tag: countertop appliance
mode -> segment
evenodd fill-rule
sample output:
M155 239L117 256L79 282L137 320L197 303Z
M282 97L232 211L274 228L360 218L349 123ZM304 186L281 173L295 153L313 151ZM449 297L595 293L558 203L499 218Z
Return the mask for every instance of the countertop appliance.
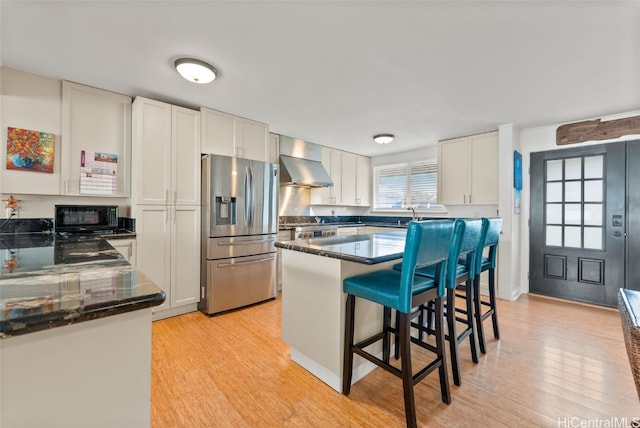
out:
M201 299L198 307L202 312L211 315L270 299L276 297L276 251L274 244L277 238L277 206L278 168L275 164L218 155L202 155L202 216Z
M72 234L83 233L112 233L118 230L118 206L108 205L55 205L55 210L54 221L56 234L61 234L68 233Z
M294 239L304 239L324 237L331 237L337 235L338 226L329 224L322 224L315 224L300 226L296 226L294 233Z

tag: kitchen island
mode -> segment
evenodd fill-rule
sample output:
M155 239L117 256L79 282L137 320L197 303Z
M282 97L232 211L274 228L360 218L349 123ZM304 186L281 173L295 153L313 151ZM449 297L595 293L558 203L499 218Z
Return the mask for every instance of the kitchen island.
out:
M291 359L313 374L339 393L342 389L344 327L346 295L342 292L342 282L344 278L372 271L390 268L402 258L403 254L406 231L395 231L361 235L308 239L275 243L282 251L282 338L291 348ZM380 330L382 323L382 308L374 303L358 299L356 313L356 340L366 337ZM354 360L353 382L357 381L375 368L374 364L356 356ZM382 347L378 346L373 352L382 354Z
M0 236L4 266L0 275L0 426L51 427L148 427L150 423L151 308L162 303L165 298L164 292L133 267L101 237L61 237L48 234Z

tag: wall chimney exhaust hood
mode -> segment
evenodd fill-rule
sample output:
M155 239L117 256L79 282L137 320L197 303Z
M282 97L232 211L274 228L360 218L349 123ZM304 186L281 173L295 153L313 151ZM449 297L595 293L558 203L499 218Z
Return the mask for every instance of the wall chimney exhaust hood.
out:
M279 144L280 154L280 184L304 187L332 187L333 183L330 176L321 163L322 157L322 147L316 144L293 138L281 135Z

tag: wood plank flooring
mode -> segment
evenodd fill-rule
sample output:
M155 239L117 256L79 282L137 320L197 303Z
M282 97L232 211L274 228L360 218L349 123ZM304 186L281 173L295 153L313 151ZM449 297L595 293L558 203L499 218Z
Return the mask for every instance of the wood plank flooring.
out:
M402 427L405 423L401 380L378 368L353 386L349 397L339 394L289 359L289 348L280 338L281 303L279 299L212 318L198 312L154 322L152 345L152 428L201 427ZM452 403L447 406L441 402L437 374L432 374L416 387L417 422L426 427L548 427L595 426L629 426L610 424L625 417L627 425L640 416L640 408L626 354L618 311L528 295L515 302L498 301L501 341L493 339L488 319L485 324L488 337L488 354L481 356L479 364L472 364L467 343L461 345L462 385L456 388L451 381ZM422 357L416 352L416 366Z

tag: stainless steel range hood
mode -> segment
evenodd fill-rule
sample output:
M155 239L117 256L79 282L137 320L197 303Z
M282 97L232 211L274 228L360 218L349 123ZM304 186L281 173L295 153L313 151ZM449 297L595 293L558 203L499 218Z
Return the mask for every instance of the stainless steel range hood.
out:
M321 163L322 157L322 147L316 144L293 138L281 135L279 147L280 151L280 184L304 187L332 187L333 183L330 176Z

